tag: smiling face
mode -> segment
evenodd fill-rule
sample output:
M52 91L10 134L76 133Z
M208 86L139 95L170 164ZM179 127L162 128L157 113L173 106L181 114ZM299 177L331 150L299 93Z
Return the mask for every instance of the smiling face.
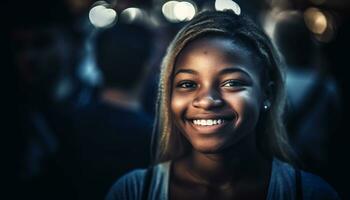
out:
M180 53L177 58L175 65L172 83L171 108L174 118L177 127L192 145L195 150L205 153L217 153L231 147L242 139L248 136L254 138L255 129L259 116L263 100L263 95L261 83L261 72L262 67L254 51L250 48L240 42L233 42L229 37L206 37L195 40L187 45Z

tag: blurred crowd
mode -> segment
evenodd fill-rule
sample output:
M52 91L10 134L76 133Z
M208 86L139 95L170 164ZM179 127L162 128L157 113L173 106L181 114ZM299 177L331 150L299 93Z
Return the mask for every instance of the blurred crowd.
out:
M7 120L1 130L5 136L4 143L6 184L10 187L8 191L14 199L103 199L113 182L123 174L135 168L147 167L151 160L151 141L160 63L169 42L179 29L197 13L206 9L233 9L251 17L263 27L279 50L285 64L288 101L285 118L291 142L299 157L299 164L305 170L318 174L332 185L345 200L350 197L345 183L350 174L345 159L350 145L346 120L349 107L350 81L346 72L350 62L347 56L349 37L350 4L341 0L279 0L236 0L234 4L229 0L199 0L193 1L135 0L103 1L83 0L26 1L6 2L4 47L5 63L3 101L4 116Z

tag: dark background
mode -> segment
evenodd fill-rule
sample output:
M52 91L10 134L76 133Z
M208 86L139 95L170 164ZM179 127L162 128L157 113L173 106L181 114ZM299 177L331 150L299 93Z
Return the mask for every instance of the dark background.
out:
M20 91L23 90L19 76L19 72L16 66L13 37L17 30L34 27L42 27L56 25L62 27L74 27L74 21L80 13L73 14L68 8L70 7L63 1L54 0L48 1L32 1L19 0L3 2L1 8L1 49L2 61L0 74L2 83L1 98L1 107L2 121L0 129L2 138L1 141L2 152L1 161L3 182L6 186L6 192L0 195L9 195L13 197L22 192L19 172L21 163L19 159L23 153L24 137L26 133L21 122L22 111L21 108L22 101ZM324 10L332 13L336 20L337 24L336 34L332 40L322 44L322 49L323 55L327 59L328 69L335 79L339 87L342 101L340 124L331 136L330 157L328 172L323 176L339 193L344 200L350 198L350 193L348 189L348 180L350 180L350 166L348 161L350 144L348 116L350 113L350 84L349 69L350 65L349 48L350 26L350 5L349 1L335 0L327 0L321 5L316 5L310 1L306 0L289 0L291 8L302 11L311 6L315 6ZM251 15L257 16L259 11L268 7L261 1L250 1L246 0L241 3ZM120 0L119 10L129 5L149 8L156 4L156 1L124 1ZM182 25L180 24L168 24L167 28L176 30ZM196 1L198 5L202 5L210 1ZM73 37L80 38L78 30ZM1 199L9 199L1 197ZM89 4L92 5L93 1Z

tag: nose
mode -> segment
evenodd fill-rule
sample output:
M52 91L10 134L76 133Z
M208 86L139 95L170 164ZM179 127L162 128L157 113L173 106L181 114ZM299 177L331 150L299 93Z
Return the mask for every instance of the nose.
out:
M210 91L206 91L201 94L198 95L193 101L193 106L197 108L201 108L207 110L208 110L220 107L224 105L224 102L220 95L217 91L213 90L208 90Z

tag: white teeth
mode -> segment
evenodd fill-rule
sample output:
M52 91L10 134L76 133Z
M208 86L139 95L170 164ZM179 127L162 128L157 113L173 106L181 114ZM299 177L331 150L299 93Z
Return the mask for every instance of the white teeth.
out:
M223 123L225 121L222 119L196 119L194 120L193 121L193 122L195 125L206 126L218 125Z

